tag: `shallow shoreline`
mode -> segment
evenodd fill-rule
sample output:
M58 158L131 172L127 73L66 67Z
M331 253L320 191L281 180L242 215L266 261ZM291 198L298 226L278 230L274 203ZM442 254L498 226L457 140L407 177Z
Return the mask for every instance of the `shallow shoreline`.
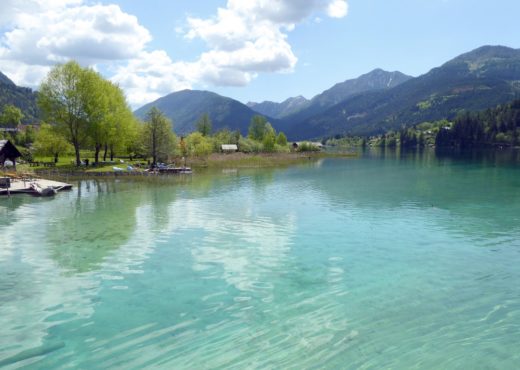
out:
M304 163L310 160L314 160L326 158L352 158L358 155L354 153L336 153L318 152L290 153L245 153L237 152L228 154L218 153L213 153L208 157L199 159L195 158L189 160L189 166L196 168L221 168L226 167L249 168L275 167L279 166L296 164L300 163Z
M205 158L189 158L186 162L186 166L196 170L197 169L246 168L268 168L288 166L326 158L356 158L358 155L354 153L331 153L321 152L299 153L244 153L239 152L227 154L219 153L214 153ZM167 176L190 176L190 174L177 174L173 175L153 173L138 169L131 171L98 171L87 169L64 169L55 168L51 169L44 169L33 171L37 176L53 178L78 178L76 179L103 177L144 177ZM175 162L180 165L184 165L179 157Z

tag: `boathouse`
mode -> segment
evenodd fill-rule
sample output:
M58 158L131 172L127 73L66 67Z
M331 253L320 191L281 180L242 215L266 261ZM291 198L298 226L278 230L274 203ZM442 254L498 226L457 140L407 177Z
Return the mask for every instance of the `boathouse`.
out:
M235 144L222 144L221 147L222 152L226 153L230 153L237 152L238 150L238 146Z
M0 167L4 167L6 161L9 160L13 162L14 167L16 167L16 158L22 157L21 156L21 154L15 146L8 140L0 140Z

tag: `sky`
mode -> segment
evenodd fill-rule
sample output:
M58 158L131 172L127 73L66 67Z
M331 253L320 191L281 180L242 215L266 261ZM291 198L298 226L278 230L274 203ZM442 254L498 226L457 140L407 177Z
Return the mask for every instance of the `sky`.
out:
M418 76L463 53L484 45L503 45L520 49L520 0L205 0L0 0L0 70L17 84L36 89L54 65L73 59L98 71L123 89L132 108L137 108L160 97L186 88L210 90L243 102L268 100L280 102L290 97L301 95L310 98L335 84L379 68Z

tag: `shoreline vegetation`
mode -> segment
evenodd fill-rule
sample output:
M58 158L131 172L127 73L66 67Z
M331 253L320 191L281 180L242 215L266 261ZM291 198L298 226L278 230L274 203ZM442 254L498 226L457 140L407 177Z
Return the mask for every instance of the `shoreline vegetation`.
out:
M480 112L461 111L452 122L446 119L403 126L397 131L382 131L377 135L368 137L341 135L325 138L317 138L318 142L305 141L295 142L289 141L284 132L278 132L264 116L258 115L252 117L250 122L240 122L241 130L232 131L226 128L215 131L208 113L202 114L195 124L196 130L181 137L174 132L175 122L170 121L156 106L149 110L144 121L138 120L132 113L120 88L102 77L96 72L72 61L53 68L41 85L37 100L45 122L18 130L24 114L15 106L5 106L0 118L3 137L18 145L25 165L19 166L19 172L31 175L52 174L72 174L79 176L100 176L109 173L125 175L130 173L144 174L146 169L152 172L163 165L199 168L250 167L267 167L287 165L314 159L334 156L353 157L356 149L368 147L417 149L434 148L518 147L520 143L520 99ZM321 151L323 145L333 148L332 151Z
M322 153L322 142L289 142L285 134L277 131L265 117L260 115L253 116L249 123L241 122L242 129L233 131L224 128L214 132L209 114L202 114L196 123L196 130L184 136L177 135L174 130L175 123L170 120L156 107L151 107L144 121L139 121L132 113L120 88L105 79L98 73L72 61L53 68L41 85L38 97L38 103L46 122L23 132L17 132L23 115L14 109L8 111L13 132L4 131L4 136L20 147L23 165L18 166L18 173L26 176L58 176L63 175L85 177L113 174L120 175L152 175L171 167L181 172L190 168L213 168L232 167L236 168L267 167L287 165L340 154ZM353 156L353 154L344 154L340 156Z
M236 169L269 168L283 167L302 164L326 158L355 158L359 155L354 152L300 152L278 153L247 153L237 152L235 153L213 153L206 157L194 157L187 160L186 166L196 170L213 169ZM134 176L138 177L143 176L156 176L156 173L145 171L148 166L138 167L138 161L130 161L124 160L124 162L104 163L98 166L78 167L69 164L59 163L54 167L50 167L42 166L34 168L29 167L29 164L22 164L18 165L18 172L24 174L36 176L43 176L53 178L71 178L85 179L104 176L108 177L112 176L116 177L121 176L129 177ZM133 171L114 171L112 167L125 167L129 165L133 167ZM183 167L182 158L175 158L174 163L179 166Z

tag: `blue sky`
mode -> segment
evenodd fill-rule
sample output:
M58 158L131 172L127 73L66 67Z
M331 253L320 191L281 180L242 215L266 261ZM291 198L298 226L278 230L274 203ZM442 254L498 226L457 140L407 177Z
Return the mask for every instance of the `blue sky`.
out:
M462 53L487 44L520 47L519 1L507 0L486 1L452 0L244 0L167 1L105 0L99 2L85 0L3 0L0 5L0 70L20 85L37 87L52 65L73 59L97 69L105 76L120 84L134 108L171 92L186 88L211 90L244 102L269 100L280 101L291 96L301 95L310 98L338 82L361 75L375 68L394 70L417 76Z

